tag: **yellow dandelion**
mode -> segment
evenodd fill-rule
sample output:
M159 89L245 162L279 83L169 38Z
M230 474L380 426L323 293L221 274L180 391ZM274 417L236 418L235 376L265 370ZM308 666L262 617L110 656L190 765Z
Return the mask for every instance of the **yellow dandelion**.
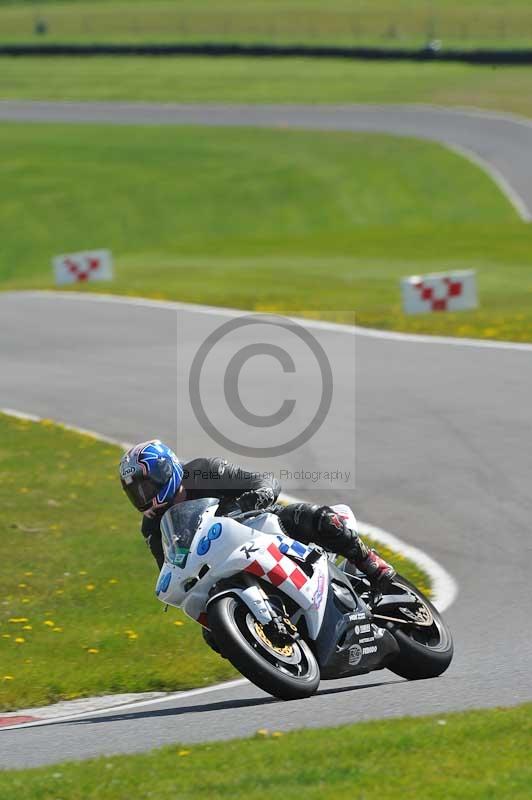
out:
M279 738L283 736L283 733L279 731L276 731L271 734L272 738Z
M49 530L52 531L56 531L60 529L60 526L56 524L53 524L49 526Z
M23 630L32 630L32 625L24 625L23 628Z
M18 491L22 494L26 494L30 492L29 488L25 487L20 487Z
M189 750L182 750L178 751L178 756L180 757L184 757L190 755L191 751Z
M18 588L28 588L28 585L25 583L19 583L18 586Z
M57 626L53 628L54 633L55 632L62 632L64 628Z
M88 574L87 571L83 570L82 570L77 573L81 576L84 576Z
M56 591L55 589L55 594L58 595L62 595L64 592L64 590L62 589L57 589Z
M134 640L138 639L138 634L133 632L129 634L128 637L129 640Z
M14 676L8 675L4 675L3 677L3 681L10 681L14 680Z
M256 731L256 735L260 737L266 737L270 734L269 733L268 729L259 729Z
M2 638L7 639L11 638L11 635L9 634L4 633L3 635L2 633Z
M93 591L95 589L95 585L93 584L87 584L85 588L86 588L87 591Z
M119 582L118 579L114 578L111 578L108 583L113 585L118 583Z
M43 624L49 627L55 627L55 622L51 620L47 619L49 620L45 620Z
M30 603L30 599L26 597L24 599L23 597L21 602L24 604L28 604Z
M25 638L23 637L18 637L16 638L15 639L15 643L20 644L25 643Z
M99 649L97 648L88 648L87 652L90 654L95 654L99 653Z
M13 624L22 623L26 623L29 621L28 618L24 617L20 617L18 618L9 618L8 622Z
M24 575L25 577L29 577L33 576L33 572L29 571L25 572Z
M183 626L184 624L183 622L178 620L174 622L174 625L180 627L178 626Z

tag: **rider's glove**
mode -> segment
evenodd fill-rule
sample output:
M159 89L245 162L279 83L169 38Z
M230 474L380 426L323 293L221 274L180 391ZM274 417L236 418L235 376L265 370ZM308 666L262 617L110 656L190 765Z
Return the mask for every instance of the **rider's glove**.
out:
M238 504L243 512L249 511L257 509L265 508L273 504L275 500L275 496L273 490L270 488L260 488L260 489L249 491L242 494L237 500Z

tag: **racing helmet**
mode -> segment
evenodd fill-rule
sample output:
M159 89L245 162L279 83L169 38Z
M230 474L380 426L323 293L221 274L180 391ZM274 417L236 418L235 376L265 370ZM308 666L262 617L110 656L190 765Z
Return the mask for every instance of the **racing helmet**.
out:
M183 468L174 452L159 440L152 440L136 445L126 452L120 462L119 469L121 485L129 499L138 511L144 512L150 509L161 511L169 505L180 487L183 476Z

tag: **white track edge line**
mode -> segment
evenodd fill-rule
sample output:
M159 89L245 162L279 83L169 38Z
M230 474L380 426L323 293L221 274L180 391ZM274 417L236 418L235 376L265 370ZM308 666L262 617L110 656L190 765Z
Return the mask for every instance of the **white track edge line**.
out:
M96 440L116 446L120 446L124 449L129 449L132 444L118 440L115 438L104 435L88 429L66 423L61 421L51 420L53 424L73 432L90 437ZM46 418L30 413L23 412L15 409L0 407L0 413L13 417L34 422L43 422Z
M262 313L266 316L280 316L311 329L320 330L396 342L445 345L455 347L470 347L480 349L508 350L532 353L532 343L516 342L500 340L464 338L445 336L404 333L317 320L301 317L290 317L286 315L196 304L165 300L159 300L106 293L87 293L76 291L38 290L10 291L0 291L0 295L26 297L38 299L52 299L86 301L98 303L111 303L149 308L162 309L234 318L234 317L252 314L257 315Z
M358 521L358 527L361 533L365 533L383 544L396 550L416 563L429 574L433 584L434 603L442 613L454 602L458 592L458 585L452 577L441 565L420 549L407 544L392 534L368 523ZM243 678L202 688L172 693L147 700L140 700L108 707L49 718L11 725L1 726L0 732L32 727L40 727L57 723L102 716L115 712L142 708L166 701L179 700L224 689L236 688L247 684L247 679ZM97 440L124 448L129 448L129 444L84 428L55 421L54 423L70 431L90 436ZM40 423L44 418L37 415L8 408L0 408L0 413L16 418ZM297 498L283 493L282 497L289 502L302 502ZM19 713L29 715L32 709L23 709Z
M524 200L504 176L500 170L470 149L463 146L448 142L441 142L448 150L465 159L481 169L495 184L512 206L522 221L528 223L532 222L532 213L528 208Z
M23 723L0 727L0 734L5 731L34 727L41 727L57 723L72 721L106 715L106 714L141 708L163 702L175 700L182 700L223 689L230 689L242 686L248 683L247 679L242 678L205 687L166 694L157 698L152 698L148 700L143 700L82 712Z

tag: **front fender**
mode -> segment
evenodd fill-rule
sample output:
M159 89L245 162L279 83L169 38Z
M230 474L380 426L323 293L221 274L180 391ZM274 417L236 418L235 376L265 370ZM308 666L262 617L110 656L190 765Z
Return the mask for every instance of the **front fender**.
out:
M210 598L207 604L207 613L210 606L222 597L229 595L235 596L242 600L249 609L255 618L262 624L268 624L273 618L270 609L265 599L262 591L258 585L254 584L244 589L238 587L234 587L220 590Z

